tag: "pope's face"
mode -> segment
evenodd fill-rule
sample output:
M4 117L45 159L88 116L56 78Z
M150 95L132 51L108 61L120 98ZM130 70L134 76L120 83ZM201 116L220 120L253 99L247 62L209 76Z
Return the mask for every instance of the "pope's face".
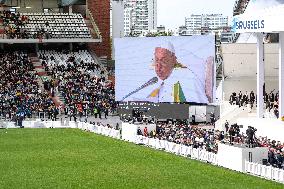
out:
M155 50L155 71L158 77L162 80L164 80L168 78L173 70L176 63L176 58L175 54L166 49L158 47Z

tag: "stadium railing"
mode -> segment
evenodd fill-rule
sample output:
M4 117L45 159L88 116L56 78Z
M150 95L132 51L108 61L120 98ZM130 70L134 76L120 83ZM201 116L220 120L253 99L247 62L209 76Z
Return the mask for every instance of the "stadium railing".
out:
M97 25L93 16L90 10L88 8L86 11L87 15L87 17L89 17L91 21L93 28L92 28L95 33L99 39L101 43L102 41L102 36L98 26Z
M265 178L270 180L274 180L279 182L284 183L284 170L282 169L277 168L270 166L268 166L260 164L247 161L245 163L245 172L253 175Z

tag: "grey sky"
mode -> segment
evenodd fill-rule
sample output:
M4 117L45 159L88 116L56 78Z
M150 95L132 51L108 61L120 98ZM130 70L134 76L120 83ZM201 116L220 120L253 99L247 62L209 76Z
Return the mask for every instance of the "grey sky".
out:
M173 29L178 27L182 25L184 25L185 19L185 17L187 17L192 14L205 14L220 13L226 16L232 17L233 11L233 7L235 0L157 0L158 12L158 26L161 25L165 25L167 30L168 29Z

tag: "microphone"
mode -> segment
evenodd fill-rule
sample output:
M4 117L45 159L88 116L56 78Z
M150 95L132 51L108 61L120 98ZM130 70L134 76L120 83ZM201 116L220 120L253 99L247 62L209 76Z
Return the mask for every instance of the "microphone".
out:
M158 82L158 78L156 77L151 78L149 81L148 81L135 90L131 92L124 97L123 97L121 101L123 101L130 96L145 88Z

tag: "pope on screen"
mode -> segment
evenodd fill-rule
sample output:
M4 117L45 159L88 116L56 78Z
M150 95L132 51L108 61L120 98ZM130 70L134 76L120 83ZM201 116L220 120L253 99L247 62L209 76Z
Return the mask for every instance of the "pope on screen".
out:
M211 57L207 58L206 62L200 62L205 65L201 67L203 72L205 76L201 77L188 67L178 62L173 44L170 42L163 42L155 48L153 62L152 67L153 65L155 73L157 80L153 84L147 85L143 88L137 91L123 99L125 101L138 101L161 102L188 102L207 103L212 102L213 89L213 58ZM152 78L148 78L144 81L146 82Z

